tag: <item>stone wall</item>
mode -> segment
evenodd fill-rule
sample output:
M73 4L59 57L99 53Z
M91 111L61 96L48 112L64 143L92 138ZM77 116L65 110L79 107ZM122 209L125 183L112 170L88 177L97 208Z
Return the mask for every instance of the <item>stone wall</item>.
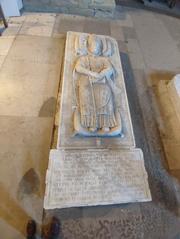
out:
M112 13L115 8L115 0L23 0L25 12L26 11L30 11L49 12L57 12L71 14L75 14L87 16L94 16L98 10Z

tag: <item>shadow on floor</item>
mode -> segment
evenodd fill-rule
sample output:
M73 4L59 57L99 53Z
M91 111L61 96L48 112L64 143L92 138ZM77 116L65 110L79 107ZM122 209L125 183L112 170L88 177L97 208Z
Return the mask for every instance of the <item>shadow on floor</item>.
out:
M41 107L40 111L39 112L39 117L53 117L55 113L56 107L56 99L55 97L51 97L45 101Z
M23 235L25 235L25 226L27 221L30 217L23 209L18 203L5 188L2 183L0 183L1 201L3 201L3 206L0 206L0 216L7 224L11 226Z
M168 210L172 212L176 215L178 214L178 204L176 199L176 195L171 177L167 170L167 165L163 150L163 148L158 128L156 122L149 129L152 132L147 132L148 129L144 126L143 121L147 119L143 119L142 111L146 108L142 108L142 104L140 104L136 88L136 85L129 59L128 55L124 53L121 53L122 64L125 80L130 109L133 125L137 147L139 147L143 150L144 154L145 163L146 169L148 173L149 182L153 200L156 203L164 205ZM152 137L156 137L158 139L159 145L152 144L149 138L149 133L151 133ZM154 113L150 112L152 115L152 119L156 121ZM147 103L151 104L150 99ZM161 147L162 151L159 150Z

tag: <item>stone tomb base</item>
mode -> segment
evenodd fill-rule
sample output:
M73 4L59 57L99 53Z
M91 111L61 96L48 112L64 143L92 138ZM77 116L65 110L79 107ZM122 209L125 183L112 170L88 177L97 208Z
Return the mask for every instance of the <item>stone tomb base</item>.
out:
M151 195L149 189L147 178L147 174L144 167L144 163L142 151L140 149L122 150L104 150L100 149L98 150L51 150L50 154L49 165L46 178L46 190L44 204L45 209L63 208L72 207L87 206L124 203L133 202L138 202L151 201Z

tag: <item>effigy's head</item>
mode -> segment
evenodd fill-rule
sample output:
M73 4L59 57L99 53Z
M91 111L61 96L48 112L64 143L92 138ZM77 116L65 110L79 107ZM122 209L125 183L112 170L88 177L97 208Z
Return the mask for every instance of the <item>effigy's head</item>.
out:
M102 43L101 39L95 35L92 34L88 36L88 48L89 52L93 54L94 55L101 55L103 46Z

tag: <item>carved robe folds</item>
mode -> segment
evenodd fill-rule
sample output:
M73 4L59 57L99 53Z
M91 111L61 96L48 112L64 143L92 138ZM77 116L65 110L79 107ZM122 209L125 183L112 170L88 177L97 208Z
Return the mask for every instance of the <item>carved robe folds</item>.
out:
M79 105L80 111L81 123L84 128L89 128L87 127L94 128L114 127L117 125L114 113L114 106L113 91L111 88L111 83L108 81L112 81L110 76L104 77L100 80L96 82L96 79L93 77L79 73L80 74L79 79L78 85L79 89ZM100 72L101 70L105 70L113 74L113 70L111 65L106 58L101 57L100 59L96 57L91 57L85 56L87 57L82 57L78 60L77 65L81 64L81 66L94 72Z
M103 55L103 45L102 40L91 34L86 40L87 51L85 56L81 56L77 59L74 70L74 83L77 106L77 110L75 111L74 122L74 127L77 134L87 136L113 136L117 135L122 136L122 128L120 114L120 110L118 100L118 94L120 91L116 85L115 81L116 79L116 75L115 70L108 57Z

